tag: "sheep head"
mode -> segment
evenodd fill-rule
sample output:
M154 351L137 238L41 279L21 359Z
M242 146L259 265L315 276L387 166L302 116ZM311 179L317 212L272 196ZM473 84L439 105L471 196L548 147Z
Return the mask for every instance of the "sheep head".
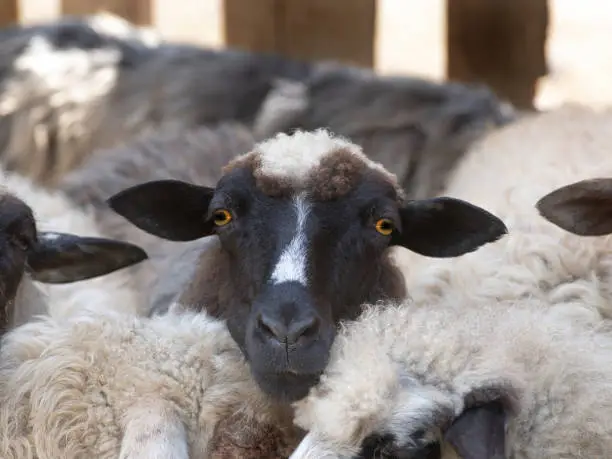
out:
M325 368L339 321L359 316L362 303L386 299L399 300L406 296L403 277L389 258L388 247L400 246L429 257L456 257L498 239L507 231L503 222L485 210L460 200L445 197L407 202L394 176L365 156L359 147L324 130L277 136L257 145L253 151L236 158L227 166L215 189L172 180L148 182L125 190L110 198L110 206L142 230L169 240L186 241L213 235L218 236L219 246L202 254L193 279L179 301L204 308L212 315L226 319L231 334L241 348L260 387L275 398L292 401L304 397Z

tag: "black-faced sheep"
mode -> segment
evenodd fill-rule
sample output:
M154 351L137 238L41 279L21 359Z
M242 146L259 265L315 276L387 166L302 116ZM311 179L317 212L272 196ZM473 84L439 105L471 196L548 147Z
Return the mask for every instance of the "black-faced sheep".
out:
M190 279L178 300L187 308L207 311L210 315L227 320L230 332L246 356L256 381L267 394L282 400L293 400L303 397L325 367L338 321L356 317L362 303L384 299L400 299L405 296L404 279L389 257L388 249L392 246L403 247L428 257L457 257L504 236L506 229L503 222L491 214L464 201L446 198L423 200L407 200L393 175L364 155L360 147L324 130L311 132L297 131L291 135L282 134L256 145L252 151L236 158L225 167L223 175L214 188L175 180L152 181L126 189L110 198L110 207L143 230L167 240L192 241L211 235L217 236L206 250L194 255ZM172 276L177 267L169 264L166 276Z
M612 111L598 112L585 108L568 106L546 113L529 116L485 137L463 159L450 179L444 195L466 200L484 208L501 218L510 229L507 237L476 252L454 260L422 260L406 251L397 251L397 259L405 272L409 294L417 301L435 303L439 297L452 297L463 303L518 299L526 297L539 298L543 304L575 312L576 320L595 321L612 317L612 237L585 237L567 232L548 221L539 214L535 203L554 190L577 181L612 175L612 162L608 146L612 144Z
M275 90L271 91L262 106L254 127L257 137L266 138L278 131L287 132L296 129L312 130L323 127L348 138L361 146L366 154L396 174L409 198L421 199L433 196L441 191L449 174L472 143L489 131L514 121L516 116L511 106L503 103L486 87L472 87L456 83L436 83L417 78L401 77L381 77L372 72L323 63L304 81L279 81Z
M140 248L127 243L102 238L78 236L73 234L39 231L31 208L13 194L5 190L0 195L0 334L29 320L36 315L49 313L49 305L43 291L36 287L33 281L52 284L64 284L97 277L137 263L146 259L146 253Z
M483 302L468 306L451 297L435 303L406 303L390 307L369 307L358 320L345 326L336 338L329 365L319 384L306 398L295 404L297 425L307 430L308 434L290 459L397 459L401 458L442 459L545 459L561 458L578 459L611 457L612 451L612 424L609 419L612 406L612 340L609 325L601 329L586 327L551 309L546 309L538 299L524 299L515 303Z
M35 277L34 282L22 282L17 296L24 296L24 300L19 302L20 306L13 308L19 324L37 313L47 312L56 317L68 316L81 308L83 304L103 308L116 307L127 313L137 313L139 297L131 278L124 268L137 264L147 256L142 250L127 243L106 240L91 214L76 207L61 194L42 189L23 176L0 169L0 182L5 190L1 193L13 196L22 204L17 205L24 221L34 219L36 228L43 233L40 241L56 252L47 251L46 256L50 262L55 261L58 271L54 276L61 280L61 275L65 276L65 281L70 283L50 285L52 270L46 277L45 283L37 282L44 277ZM51 233L68 233L74 236L51 239L44 236ZM50 269L54 265L42 264L37 269ZM79 269L84 271L79 275Z

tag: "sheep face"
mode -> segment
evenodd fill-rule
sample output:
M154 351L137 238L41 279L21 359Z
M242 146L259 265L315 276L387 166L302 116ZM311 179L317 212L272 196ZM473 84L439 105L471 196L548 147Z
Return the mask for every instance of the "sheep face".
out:
M0 332L5 331L9 326L15 313L14 308L21 307L15 301L24 273L34 280L47 283L62 283L78 281L105 274L139 262L147 258L146 253L140 248L130 244L101 238L92 238L60 233L37 231L32 209L20 199L5 191L0 196Z
M280 135L257 146L254 151L237 158L225 168L223 176L214 189L170 180L150 182L125 190L110 199L110 206L143 230L166 239L184 241L216 234L220 242L219 254L203 253L191 284L181 298L182 302L203 304L210 314L227 319L228 328L249 362L256 381L266 393L283 400L295 400L305 396L326 366L338 321L355 318L361 311L361 304L383 298L400 299L405 295L401 274L391 264L386 250L391 246L402 246L427 256L438 257L458 256L500 237L505 231L504 224L488 212L462 201L446 198L405 202L393 175L366 158L358 147L323 131Z

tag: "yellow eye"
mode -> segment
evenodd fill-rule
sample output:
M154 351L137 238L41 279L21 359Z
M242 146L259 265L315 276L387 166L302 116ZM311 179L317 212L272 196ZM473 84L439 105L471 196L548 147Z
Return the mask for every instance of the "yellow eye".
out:
M214 212L213 217L214 224L217 226L223 226L227 224L232 220L232 216L230 212L225 209L221 209Z
M381 234L385 236L387 236L391 235L394 229L394 227L393 223L390 219L382 218L384 219L379 219L376 223L375 227L377 231Z

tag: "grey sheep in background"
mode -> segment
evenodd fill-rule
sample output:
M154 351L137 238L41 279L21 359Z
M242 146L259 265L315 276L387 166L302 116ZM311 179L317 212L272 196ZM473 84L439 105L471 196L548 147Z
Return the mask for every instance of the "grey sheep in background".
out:
M120 33L113 28L94 27L95 17L69 18L43 25L13 28L0 32L5 38L0 43L0 115L0 141L5 167L25 174L42 183L53 186L63 174L79 165L94 151L124 144L138 134L157 129L166 122L181 123L186 129L233 119L255 129L259 140L296 127L310 130L322 126L358 142L368 155L397 174L410 196L422 199L438 190L446 175L470 143L490 127L502 125L514 117L488 89L403 77L379 77L372 71L328 62L308 63L274 54L250 53L232 49L216 50L164 42L155 37L150 38L134 26L126 25ZM305 84L287 99L286 84Z
M273 55L258 55L237 51L214 51L193 46L162 43L140 32L134 27L132 33L112 27L102 27L99 16L82 18L67 18L48 24L32 26L18 26L0 31L0 147L3 163L8 170L17 171L47 185L52 185L66 172L76 167L96 149L120 145L143 131L158 129L164 122L181 123L187 128L232 119L247 123L252 120L262 101L272 86L273 76L295 78L309 72L310 66Z

